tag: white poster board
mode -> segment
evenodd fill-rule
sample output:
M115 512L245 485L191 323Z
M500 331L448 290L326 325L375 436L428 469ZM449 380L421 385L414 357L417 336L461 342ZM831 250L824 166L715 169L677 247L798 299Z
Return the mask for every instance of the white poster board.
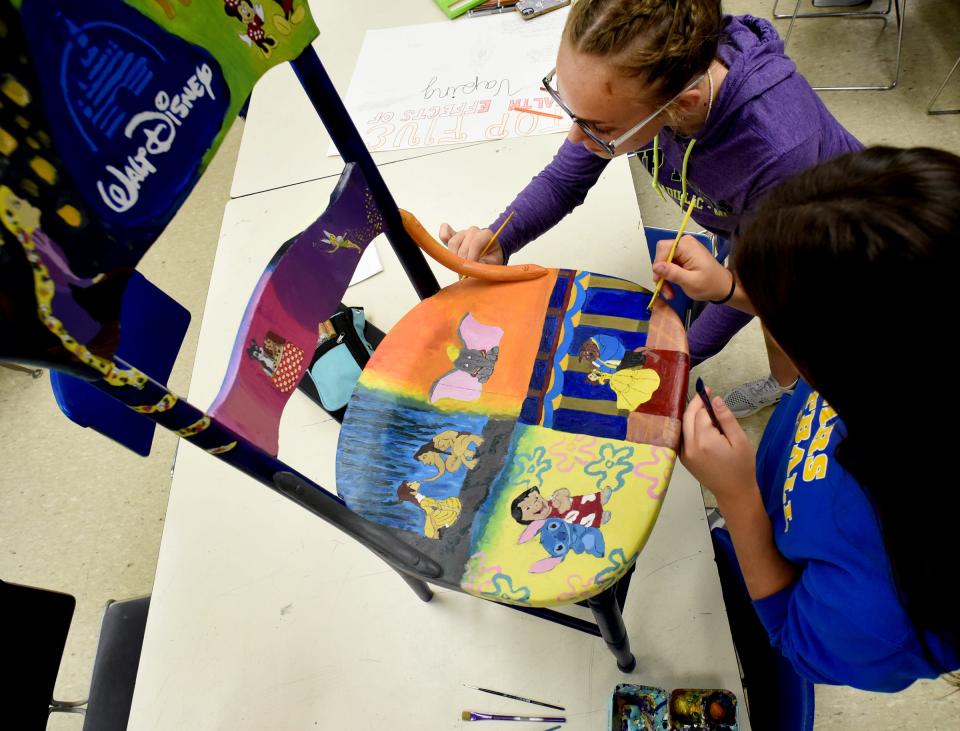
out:
M541 80L554 65L568 8L524 22L516 12L444 22L367 31L345 103L370 152L466 143L568 131L571 121L541 87ZM332 144L327 154L338 154Z

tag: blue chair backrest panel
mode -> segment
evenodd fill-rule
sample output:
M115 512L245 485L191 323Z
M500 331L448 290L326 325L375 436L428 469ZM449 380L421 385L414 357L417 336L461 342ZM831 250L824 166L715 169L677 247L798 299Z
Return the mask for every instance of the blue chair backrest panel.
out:
M118 358L151 374L154 379L165 384L172 369L190 321L190 315L188 311L137 272L133 272L123 297L120 341L117 351ZM105 393L83 379L56 371L51 371L51 384L58 404L66 416L79 425L92 428L144 457L149 454L155 427L155 423Z

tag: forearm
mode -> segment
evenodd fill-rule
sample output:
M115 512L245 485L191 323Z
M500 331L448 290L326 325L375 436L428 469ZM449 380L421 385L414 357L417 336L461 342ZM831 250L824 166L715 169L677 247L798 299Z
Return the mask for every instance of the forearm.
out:
M726 304L736 309L751 315L756 315L755 310L735 274L731 273L736 281L736 283L733 295Z
M774 541L771 523L763 505L758 487L754 484L751 489L736 497L720 502L718 506L726 521L726 526L732 537L737 558L751 599L756 600L772 595L791 584L796 576L796 569L778 550Z
M498 238L506 260L510 255L554 226L574 208L582 203L590 189L595 184L608 161L595 156L580 145L565 141L553 159L516 197L488 228L496 231L512 210L516 214Z

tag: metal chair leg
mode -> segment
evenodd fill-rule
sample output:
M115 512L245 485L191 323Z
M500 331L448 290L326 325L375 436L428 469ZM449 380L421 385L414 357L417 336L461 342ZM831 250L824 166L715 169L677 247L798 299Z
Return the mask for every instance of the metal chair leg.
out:
M831 11L807 13L801 13L797 14L798 7L796 7L793 14L787 13L778 13L777 9L780 0L775 0L773 10L773 17L776 19L786 19L796 17L802 18L817 17L861 17L865 18L872 17L886 17L890 12L893 0L888 0L886 9L882 11L878 10L872 11ZM860 4L866 4L866 1Z
M935 103L953 75L960 66L960 56L951 69L943 81L930 101L927 108L927 115L934 115L960 114L960 108L948 109L934 109Z
M0 366L8 370L25 373L31 375L32 378L37 379L41 377L43 373L43 370L38 368L31 368L13 363L0 363Z
M636 661L630 649L629 638L623 621L615 586L588 599L588 604L594 615L597 625L604 640L616 659L618 668L625 673L631 673L636 668Z
M793 14L776 14L776 8L779 0L775 0L774 7L774 18L791 18L784 39L784 48L785 52L797 18L820 18L843 17L855 19L882 20L885 28L891 8L894 11L898 32L896 63L896 71L892 83L885 85L816 86L812 87L815 91L881 91L890 90L896 87L898 83L902 66L902 44L907 0L888 0L886 12L874 11L846 11L815 13L799 13L801 0L796 0Z
M427 583L419 579L400 572L400 575L407 584L422 601L427 602L431 601L434 595Z

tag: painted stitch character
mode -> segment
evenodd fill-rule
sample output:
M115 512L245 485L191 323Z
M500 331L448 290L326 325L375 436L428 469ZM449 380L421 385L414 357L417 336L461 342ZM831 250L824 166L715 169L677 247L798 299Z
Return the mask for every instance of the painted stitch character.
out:
M562 561L571 550L577 554L587 553L601 559L605 552L605 542L600 529L567 522L558 518L550 518L546 520L538 520L529 524L520 536L518 543L525 543L538 535L541 544L550 557L536 561L529 569L529 573L543 573L551 570Z
M458 328L458 334L464 348L459 349L453 348L451 356L454 368L443 375L432 384L430 392L430 403L434 403L442 398L451 398L463 401L474 401L480 397L483 385L492 377L499 355L499 344L504 332L502 328L483 324L477 320L469 313L462 318Z
M511 515L520 524L527 525L550 518L559 518L569 523L596 528L608 522L611 516L610 512L603 509L612 494L610 488L605 488L601 491L586 495L572 496L567 488L557 489L547 501L540 492L537 486L528 489L516 497L511 504Z
M438 479L448 472L456 472L462 466L469 470L473 469L477 463L475 456L476 450L483 442L483 437L466 432L449 430L440 433L418 449L414 456L421 464L432 466L437 470L437 474L424 481L430 482Z
M226 14L246 24L246 33L240 35L240 39L249 45L256 45L265 56L269 56L272 47L276 45L276 40L266 34L264 27L264 12L261 5L255 5L249 0L224 0L224 9Z
M462 508L460 498L452 497L441 499L435 499L421 495L419 491L420 483L415 481L403 481L397 490L397 497L401 502L405 501L414 504L424 512L425 518L423 533L427 538L439 540L443 529L450 527L458 520Z

